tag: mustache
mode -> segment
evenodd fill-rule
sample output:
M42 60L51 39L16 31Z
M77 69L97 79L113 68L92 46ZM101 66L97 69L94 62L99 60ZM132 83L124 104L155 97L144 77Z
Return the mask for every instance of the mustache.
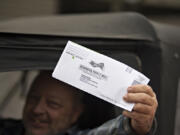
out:
M33 121L43 123L47 123L51 122L49 118L48 117L41 114L36 115L38 114L31 114L29 117L30 120Z

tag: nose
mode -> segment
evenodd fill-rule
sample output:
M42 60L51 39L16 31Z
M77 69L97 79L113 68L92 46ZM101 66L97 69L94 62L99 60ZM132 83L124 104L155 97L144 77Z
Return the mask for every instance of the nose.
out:
M46 106L45 108L46 104L45 106L45 101L42 97L42 99L38 99L40 100L34 105L33 112L36 114L43 114L44 113L46 109L45 110Z

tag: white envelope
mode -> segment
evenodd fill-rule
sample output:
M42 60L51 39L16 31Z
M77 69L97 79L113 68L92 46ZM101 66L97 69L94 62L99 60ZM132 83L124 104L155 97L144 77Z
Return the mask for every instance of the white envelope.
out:
M123 96L127 93L127 88L132 85L137 84L147 84L149 81L149 79L141 73L137 71L125 64L106 56L70 41L69 40L56 66L52 75L55 78L66 83L86 92L104 100L129 111L131 111L134 105L133 103L128 103L123 100Z

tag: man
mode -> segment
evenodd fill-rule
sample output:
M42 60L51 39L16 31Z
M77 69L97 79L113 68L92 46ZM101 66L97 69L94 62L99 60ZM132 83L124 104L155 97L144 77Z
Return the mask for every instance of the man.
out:
M152 131L154 132L153 121L157 106L156 96L153 91L149 86L144 85L140 85L132 86L128 88L128 94L124 96L124 100L128 102L134 102L135 104L132 112L124 111L122 115L113 120L106 123L101 126L91 130L86 130L82 131L77 129L77 122L79 118L83 112L85 106L82 101L82 96L78 90L64 83L59 81L52 78L49 72L41 72L38 76L33 83L28 95L27 98L23 113L23 123L19 122L5 122L0 123L1 125L0 134L7 135L13 134L18 135L53 135L57 134L64 135L68 134L71 135L102 135L106 134L111 135L111 134L124 135L136 134L140 135L153 134Z

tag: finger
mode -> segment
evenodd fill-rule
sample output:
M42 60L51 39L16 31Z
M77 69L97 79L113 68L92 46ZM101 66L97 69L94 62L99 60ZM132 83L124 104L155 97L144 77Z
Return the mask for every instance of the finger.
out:
M151 114L152 110L152 107L148 105L139 103L138 103L134 105L133 110L133 111L145 114Z
M156 94L154 98L153 96L154 104L154 106L157 110L158 104L158 100L157 102Z
M140 103L152 106L154 103L154 98L145 93L128 93L123 97L125 101L133 103Z
M128 87L127 91L129 92L127 93L145 93L153 97L155 96L155 94L150 86L146 85L138 84L140 85L135 85Z
M123 115L127 117L135 120L135 121L139 121L144 120L150 117L149 116L149 115L144 114L133 111L131 112L127 111L123 111Z

